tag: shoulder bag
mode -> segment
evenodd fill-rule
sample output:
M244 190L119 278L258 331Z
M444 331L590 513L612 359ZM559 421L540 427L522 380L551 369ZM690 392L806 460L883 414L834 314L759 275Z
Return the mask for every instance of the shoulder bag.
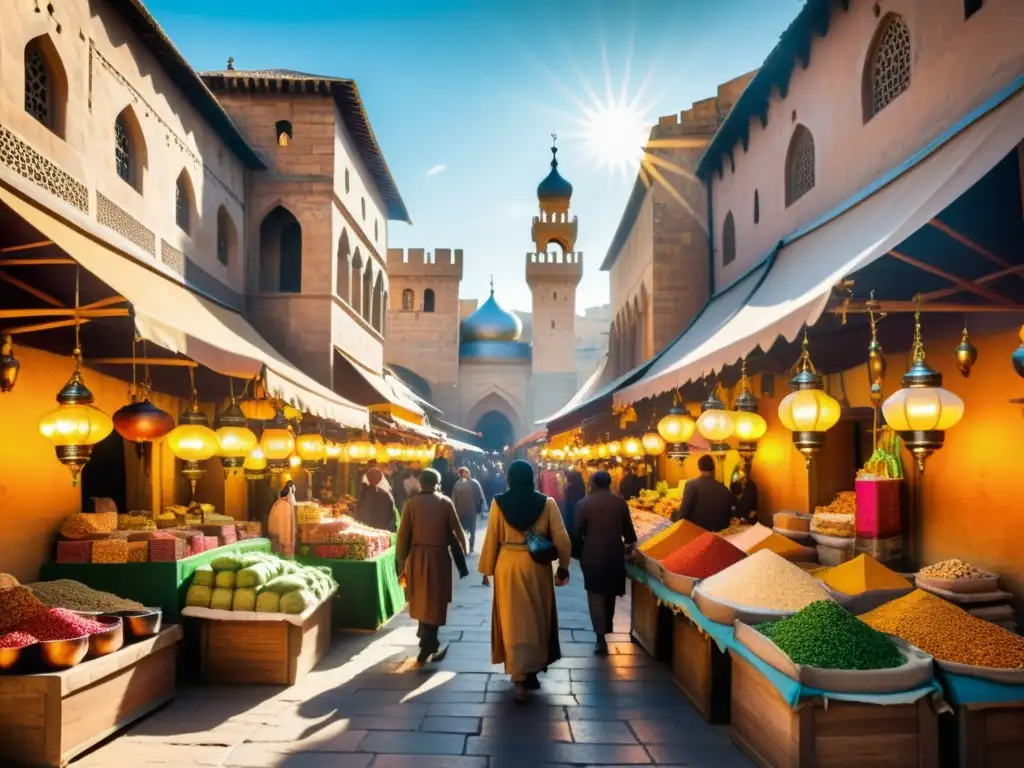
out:
M559 559L558 550L550 539L538 533L532 526L525 534L525 542L529 553L534 562L541 565L547 565Z

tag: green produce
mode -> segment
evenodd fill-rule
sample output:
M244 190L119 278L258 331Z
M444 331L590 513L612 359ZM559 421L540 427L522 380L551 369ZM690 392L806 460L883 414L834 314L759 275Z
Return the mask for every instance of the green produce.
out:
M276 613L280 611L280 596L274 592L263 590L256 599L256 605L255 610L259 612Z
M317 598L307 590L302 589L290 592L281 596L280 601L280 611L287 614L301 614L309 608L315 605L319 602Z
M210 604L210 608L218 610L224 610L228 611L232 610L233 595L234 590L227 588L214 588Z
M186 595L186 606L209 608L211 602L213 590L209 586L193 583L189 588Z
M216 587L230 589L234 588L236 584L236 571L227 570L227 571L218 571L215 576L215 583Z
M238 588L234 590L232 605L232 611L254 611L256 608L256 592L254 588Z
M230 553L219 556L211 561L210 565L213 571L217 572L228 571L236 571L245 566L241 562L241 558L239 555Z
M214 572L211 566L207 564L198 567L194 573L192 584L201 586L210 587L215 586L215 577Z
M755 628L774 642L795 663L824 669L861 670L887 669L903 666L905 658L887 636L875 630L832 601L815 601L792 616L777 621L759 624Z
M278 575L278 571L271 562L261 562L254 565L248 566L242 569L237 572L236 583L236 587L255 587L263 585Z
M307 588L307 581L300 574L286 574L277 577L268 582L264 587L264 590L269 590L281 595Z

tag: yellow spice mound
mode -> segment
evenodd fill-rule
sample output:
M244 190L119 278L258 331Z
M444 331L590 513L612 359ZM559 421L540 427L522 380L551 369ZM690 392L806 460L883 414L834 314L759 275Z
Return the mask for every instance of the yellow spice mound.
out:
M677 551L694 539L706 532L703 528L686 520L680 520L655 535L639 546L639 550L648 556L656 560L661 560Z
M912 583L866 554L862 554L853 559L834 568L820 577L829 587L848 595L858 595L864 592L874 590L888 590L911 589Z
M916 591L860 616L860 619L876 630L899 637L939 660L981 667L1004 669L1024 669L1024 638L997 625L972 616L962 609L922 590Z
M699 588L705 595L744 607L776 611L798 611L813 602L831 599L820 582L802 569L769 550L761 550L702 582Z
M808 554L808 548L801 545L795 542L783 535L773 532L771 535L755 545L747 553L752 554L766 549L787 558L797 556Z

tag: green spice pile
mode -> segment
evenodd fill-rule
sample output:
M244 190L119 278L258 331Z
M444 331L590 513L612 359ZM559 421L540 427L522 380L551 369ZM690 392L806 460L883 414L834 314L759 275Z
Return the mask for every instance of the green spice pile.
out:
M807 606L791 617L757 625L756 629L774 642L795 663L824 669L861 670L887 669L902 666L906 659L886 636L865 624L836 603L829 601L817 601Z

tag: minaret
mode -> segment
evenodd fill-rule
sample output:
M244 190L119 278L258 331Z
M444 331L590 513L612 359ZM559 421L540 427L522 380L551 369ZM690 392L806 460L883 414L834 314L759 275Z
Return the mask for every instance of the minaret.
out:
M583 254L574 250L577 234L577 218L568 216L573 187L558 173L557 135L553 134L551 170L537 188L540 213L533 218L531 234L537 251L526 254L526 279L532 293L533 303L532 373L531 382L532 415L535 421L551 415L568 402L578 389L575 359L575 310L576 290L582 276Z

